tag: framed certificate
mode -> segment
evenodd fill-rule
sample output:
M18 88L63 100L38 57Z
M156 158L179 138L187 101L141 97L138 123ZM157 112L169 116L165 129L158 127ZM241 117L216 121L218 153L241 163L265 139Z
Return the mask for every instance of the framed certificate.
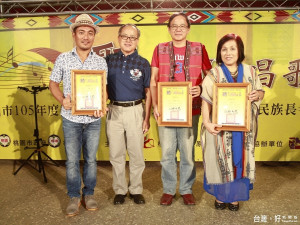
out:
M212 122L219 125L223 125L217 130L236 131L244 131L246 132L250 130L251 104L250 100L248 99L248 95L251 90L251 83L217 83L214 85L213 100L213 109Z
M71 73L72 79L71 83L72 103L73 103L72 108L72 115L93 115L95 110L101 110L105 115L106 111L106 72L103 70L72 70Z
M158 119L158 126L186 127L192 127L192 97L189 93L189 88L193 86L191 82L158 82L158 109L160 116Z

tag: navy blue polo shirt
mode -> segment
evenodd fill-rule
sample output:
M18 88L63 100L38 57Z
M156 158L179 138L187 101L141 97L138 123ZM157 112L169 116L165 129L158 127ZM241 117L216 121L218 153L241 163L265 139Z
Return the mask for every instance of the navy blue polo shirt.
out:
M107 83L108 89L108 95L110 100L117 101L132 101L145 98L145 93L144 89L149 88L150 84L150 75L151 71L149 62L144 58L138 55L138 53L135 49L135 52L127 56L124 55L121 50L114 54L108 55L106 58L108 69Z

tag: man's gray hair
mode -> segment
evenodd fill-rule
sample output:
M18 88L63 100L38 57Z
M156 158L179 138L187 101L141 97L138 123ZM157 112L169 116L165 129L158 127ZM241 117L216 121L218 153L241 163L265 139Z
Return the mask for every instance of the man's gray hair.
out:
M127 24L122 25L119 29L118 34L120 36L122 31L124 27L129 26L130 26L136 29L137 31L137 38L141 37L140 36L140 31L136 25L134 24L129 23Z

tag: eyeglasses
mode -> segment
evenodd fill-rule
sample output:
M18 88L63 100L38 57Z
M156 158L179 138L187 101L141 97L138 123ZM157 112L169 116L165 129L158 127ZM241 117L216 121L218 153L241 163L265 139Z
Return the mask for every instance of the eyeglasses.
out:
M121 39L124 40L128 40L129 38L130 41L134 41L138 39L139 38L133 37L131 35L131 37L124 35L120 35Z
M178 25L180 26L176 25L172 25L171 28L173 30L178 30L176 29L184 30L188 28L188 26L184 25Z

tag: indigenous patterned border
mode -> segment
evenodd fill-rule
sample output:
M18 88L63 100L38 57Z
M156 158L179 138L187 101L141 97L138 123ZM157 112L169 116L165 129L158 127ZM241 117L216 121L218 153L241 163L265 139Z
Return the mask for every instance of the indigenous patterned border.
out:
M266 11L193 11L186 12L186 13L193 24L222 24L249 23L253 24L266 23L300 23L300 11L296 10ZM101 26L110 26L128 23L132 23L141 25L152 24L166 24L172 12L162 12L160 13L123 13L101 14L90 14L92 17L95 23ZM0 30L29 29L54 28L66 27L75 21L76 15L67 15L63 16L33 17L12 18L0 19Z

